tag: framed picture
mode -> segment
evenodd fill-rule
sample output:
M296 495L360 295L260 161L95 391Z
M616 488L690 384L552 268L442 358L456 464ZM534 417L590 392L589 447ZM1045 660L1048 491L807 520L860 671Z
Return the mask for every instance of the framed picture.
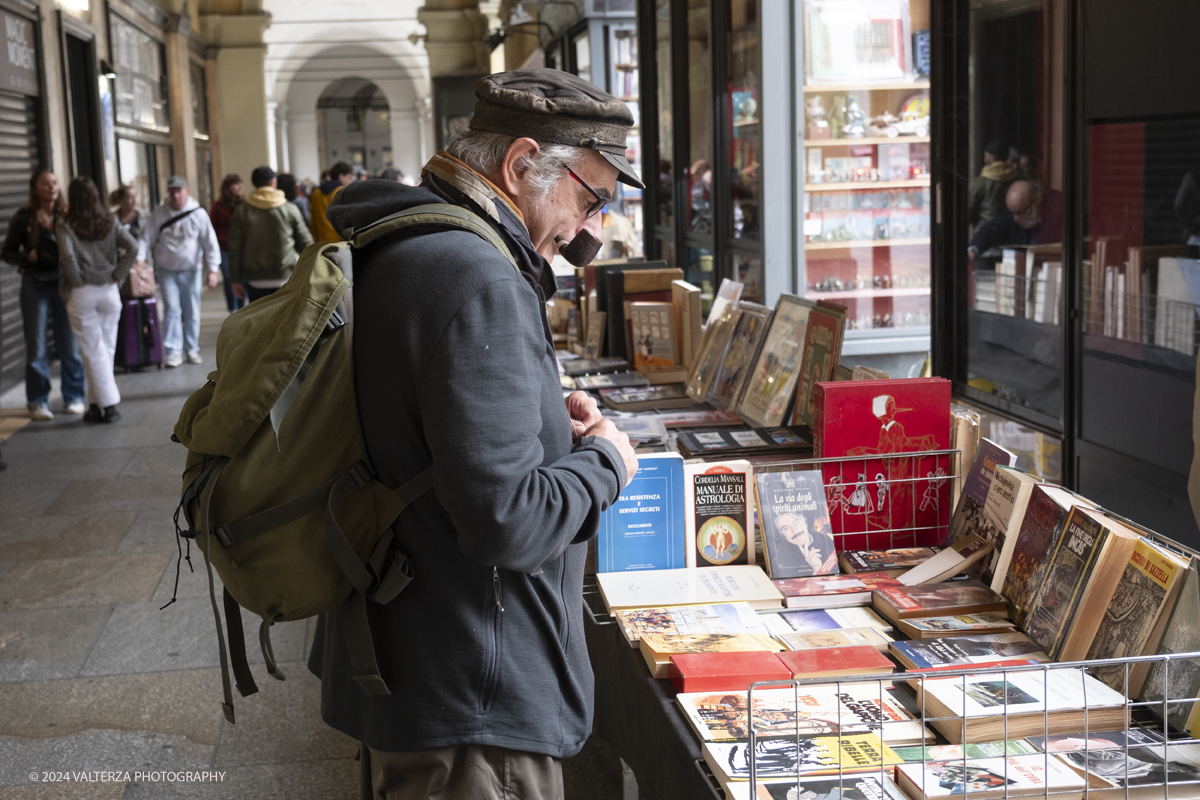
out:
M908 0L806 0L805 21L807 84L864 84L909 81L913 80L912 49Z
M774 427L783 424L790 406L800 372L809 313L817 304L789 294L780 295L763 347L748 378L748 383L736 411L752 425L758 427Z

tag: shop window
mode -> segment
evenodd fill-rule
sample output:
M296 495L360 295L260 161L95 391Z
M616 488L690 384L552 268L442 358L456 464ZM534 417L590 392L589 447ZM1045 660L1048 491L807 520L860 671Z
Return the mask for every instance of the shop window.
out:
M759 239L761 230L760 197L761 193L760 162L762 143L760 62L760 38L757 0L732 0L729 4L729 91L727 112L731 203L727 206L733 238Z
M189 62L194 130L197 138L207 139L210 133L208 108L206 75L204 67L194 62Z
M170 131L165 79L165 54L163 44L116 14L110 12L110 33L114 67L116 71L116 120L118 124L160 132Z
M688 192L687 208L688 232L712 236L714 217L713 203L714 199L713 135L712 104L713 100L712 49L709 1L705 0L687 0L687 40L689 139L687 182Z
M675 176L673 101L671 6L671 0L656 0L654 16L655 48L655 60L657 83L657 176L647 176L646 184L651 180L656 180L656 205L655 218L660 226L673 227Z

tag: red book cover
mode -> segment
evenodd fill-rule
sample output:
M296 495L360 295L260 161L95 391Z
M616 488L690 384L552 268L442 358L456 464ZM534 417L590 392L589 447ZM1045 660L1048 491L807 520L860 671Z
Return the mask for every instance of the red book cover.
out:
M829 596L870 592L876 589L903 585L889 572L867 572L850 575L829 575L775 580L771 581L785 597Z
M895 671L895 664L872 646L861 645L855 646L826 648L792 651L778 654L779 661L791 671L793 677L802 678L837 672L857 671L861 674L873 673L886 673Z
M943 542L952 511L950 504L950 456L894 456L900 453L915 453L948 449L950 442L950 382L939 377L891 380L818 382L814 395L814 456L820 458L879 456L825 464L823 470L832 526L838 551L939 545Z
M751 683L768 680L788 681L792 679L792 671L782 663L775 652L726 652L683 654L672 655L670 661L670 679L678 692L701 692L746 691Z

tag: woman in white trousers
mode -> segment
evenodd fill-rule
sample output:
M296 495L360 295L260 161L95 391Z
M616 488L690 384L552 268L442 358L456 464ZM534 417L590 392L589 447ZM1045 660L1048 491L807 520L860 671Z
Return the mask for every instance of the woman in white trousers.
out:
M60 286L71 328L79 345L86 377L89 408L84 417L84 421L111 423L121 419L117 407L120 397L113 372L117 333L122 305L118 289L138 255L137 243L123 227L116 224L112 216L102 204L96 186L90 178L81 176L72 180L68 192L68 213L57 222L57 235L60 245Z

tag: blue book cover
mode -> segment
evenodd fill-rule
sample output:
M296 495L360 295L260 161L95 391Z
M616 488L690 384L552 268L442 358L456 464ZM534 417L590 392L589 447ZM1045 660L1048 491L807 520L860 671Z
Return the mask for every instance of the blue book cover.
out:
M623 490L616 503L601 515L597 546L597 572L670 569L686 567L686 542L683 511L683 461L677 453L639 455L639 470L632 482Z

